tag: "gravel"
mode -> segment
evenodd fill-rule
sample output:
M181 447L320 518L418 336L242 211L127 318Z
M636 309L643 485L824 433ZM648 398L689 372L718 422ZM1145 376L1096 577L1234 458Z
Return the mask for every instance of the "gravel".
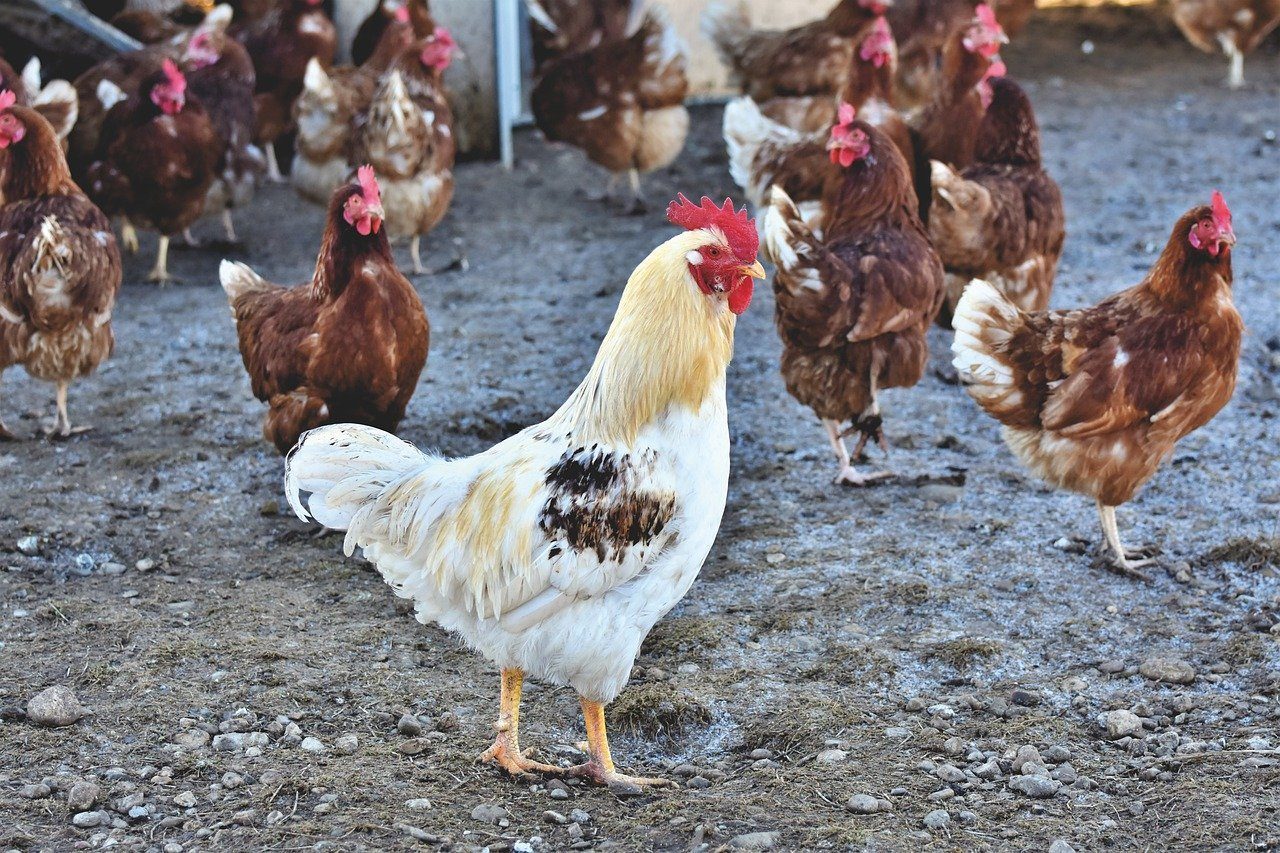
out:
M1194 669L1188 662L1180 659L1164 657L1152 657L1142 662L1139 668L1140 674L1146 678L1160 682L1182 685L1192 684L1197 676Z
M90 781L81 781L74 784L70 789L67 796L67 803L68 809L74 812L84 812L93 808L102 799L102 791L99 785Z
M1032 775L1017 775L1010 778L1007 785L1010 789L1029 797L1040 799L1053 797L1062 787L1062 783L1048 777Z
M1099 715L1099 723L1106 729L1108 738L1114 740L1139 734L1143 731L1142 720L1135 714L1127 710L1113 710Z
M951 818L947 811L939 809L928 812L924 817L922 822L925 827L932 831L939 831L945 829L949 826Z

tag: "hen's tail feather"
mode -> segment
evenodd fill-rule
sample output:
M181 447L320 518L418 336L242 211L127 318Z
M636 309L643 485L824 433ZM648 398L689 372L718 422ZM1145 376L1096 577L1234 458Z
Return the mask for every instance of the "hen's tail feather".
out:
M224 259L221 263L219 269L220 282L230 301L233 305L241 296L254 291L274 287L255 272L247 265L241 262L235 262Z
M768 206L764 211L762 228L763 238L762 243L767 258L783 273L795 273L801 265L801 259L796 247L797 240L813 240L813 235L798 207L782 188L775 185L771 188L768 199Z
M1018 385L1018 371L1006 356L1007 345L1024 321L1024 315L1005 295L986 281L975 279L966 288L957 305L952 322L956 334L952 346L953 364L971 395L981 406L997 419L1004 420L1004 415L1014 413L1021 397Z
M290 506L301 520L317 522L330 529L354 531L351 524L358 512L372 504L388 486L409 473L420 468L431 458L408 443L382 430L357 424L337 424L323 427L304 433L286 458L285 492ZM351 554L354 544L348 536L347 552Z
M751 30L751 20L745 5L739 0L717 0L703 14L701 24L704 34L713 42L725 63L732 68L738 66L743 41Z
M791 150L808 141L809 137L767 117L750 97L733 99L726 107L723 122L723 136L728 150L730 172L733 179L746 193L750 201L759 209L769 203L769 189L778 170ZM770 150L762 157L762 152L766 147Z

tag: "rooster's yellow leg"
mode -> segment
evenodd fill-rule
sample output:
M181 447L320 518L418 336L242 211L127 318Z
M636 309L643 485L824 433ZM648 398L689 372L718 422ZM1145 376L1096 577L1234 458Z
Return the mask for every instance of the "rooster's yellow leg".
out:
M565 772L562 768L530 760L521 753L519 746L519 729L520 707L523 679L523 672L516 668L506 668L501 672L500 714L495 726L497 734L494 744L479 757L478 761L494 764L513 776L522 776L535 773L558 774Z
M611 754L608 742L603 704L580 696L588 740L590 760L586 763L569 769L571 775L584 778L596 784L604 785L617 794L637 794L650 787L674 787L675 783L667 779L626 776L617 772Z
M1148 575L1138 570L1143 567L1154 563L1155 559L1131 559L1128 552L1124 548L1120 538L1115 513L1115 507L1105 505L1100 499L1097 504L1104 535L1114 555L1112 564L1124 574L1145 580L1150 580Z

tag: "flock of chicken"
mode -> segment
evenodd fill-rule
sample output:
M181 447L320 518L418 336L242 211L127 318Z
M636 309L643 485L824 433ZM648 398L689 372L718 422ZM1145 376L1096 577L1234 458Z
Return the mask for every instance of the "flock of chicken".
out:
M917 384L928 360L927 331L934 322L954 329L954 364L970 395L998 421L1016 457L1051 485L1094 497L1115 567L1139 577L1142 562L1122 547L1113 512L1152 476L1179 439L1210 420L1233 394L1243 324L1231 301L1232 217L1220 193L1183 215L1144 281L1086 310L1046 311L1065 235L1061 192L1042 166L1037 120L1025 92L1008 76L998 51L1034 8L1032 0L1002 0L994 8L971 0L840 0L825 18L786 32L755 31L741 9L721 5L708 12L705 27L745 92L723 114L730 172L758 213L678 196L666 213L679 230L633 271L589 375L555 414L475 457L445 460L393 437L427 360L429 324L419 296L392 259L390 239L411 239L416 272L422 269L417 243L444 216L453 193L452 109L441 77L457 46L421 0L385 0L356 35L356 66L333 68L334 28L315 0L281 0L252 14L219 5L191 27L151 13L125 12L115 22L152 45L93 67L75 82L41 85L38 65L18 76L0 64L0 369L17 364L58 387L56 433L70 434L66 388L109 355L122 266L110 218L123 219L125 243L136 247L136 225L161 235L154 279L165 280L167 241L207 213L221 212L232 240L231 209L247 200L261 171L276 177L275 140L296 131L292 179L301 194L329 206L310 286L282 288L227 260L221 270L254 394L268 404L264 433L287 458L286 493L297 514L345 534L424 621L458 633L503 669L497 739L483 757L512 774L571 774L627 792L663 782L618 774L609 752L602 707L622 690L645 634L689 589L713 543L724 510L730 465L725 382L735 328L770 260L786 388L820 418L838 464L837 483L861 485L888 475L854 469L867 441L885 442L878 392ZM538 79L531 103L544 136L573 143L629 186L641 210L640 175L673 162L688 135L684 52L662 13L629 0L529 0ZM589 760L569 769L530 760L518 743L520 691L526 672L579 692L588 734Z

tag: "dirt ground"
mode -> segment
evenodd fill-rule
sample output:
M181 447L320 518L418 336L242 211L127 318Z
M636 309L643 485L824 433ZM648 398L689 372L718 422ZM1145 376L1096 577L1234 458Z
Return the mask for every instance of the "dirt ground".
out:
M1119 517L1128 540L1164 550L1151 584L1103 572L1086 551L1099 536L1093 507L1082 497L1049 492L1023 473L963 391L931 372L917 388L889 393L886 421L897 482L868 490L839 490L818 424L782 388L768 287L740 323L729 388L734 467L724 528L698 583L649 638L627 690L611 710L615 754L625 769L679 779L681 789L623 801L598 789L512 782L471 761L491 740L498 685L494 668L440 631L419 626L374 572L282 511L282 462L260 436L261 407L250 395L216 272L219 251L174 251L180 285L161 291L143 282L154 240L131 262L116 317L118 352L97 376L72 388L72 418L96 428L63 444L34 439L0 448L0 849L278 850L443 849L800 849L1239 850L1280 848L1280 581L1278 436L1280 340L1275 271L1280 69L1271 51L1251 59L1244 92L1221 89L1227 63L1167 38L1042 17L1005 58L1038 107L1049 166L1065 189L1069 234L1054 305L1089 303L1142 277L1181 212L1221 187L1236 214L1236 297L1249 328L1236 398L1215 421L1183 442L1173 460ZM647 181L652 211L629 218L583 198L597 176L577 153L522 134L514 174L486 164L460 167L454 210L429 242L432 265L445 270L418 282L433 325L431 358L401 435L450 454L471 454L552 412L585 373L631 267L671 232L658 205L676 192L730 194L717 107L702 107L680 163ZM232 253L278 281L309 277L322 217L284 188L268 188L240 221L249 248ZM573 692L528 685L524 741L550 760L573 761L582 730ZM1 399L8 424L31 437L51 410L52 390L10 370ZM41 729L23 718L28 698L55 683L69 686L93 713L71 728ZM1111 710L1132 711L1142 730L1116 740L1098 721ZM935 329L933 364L943 372L949 337Z

